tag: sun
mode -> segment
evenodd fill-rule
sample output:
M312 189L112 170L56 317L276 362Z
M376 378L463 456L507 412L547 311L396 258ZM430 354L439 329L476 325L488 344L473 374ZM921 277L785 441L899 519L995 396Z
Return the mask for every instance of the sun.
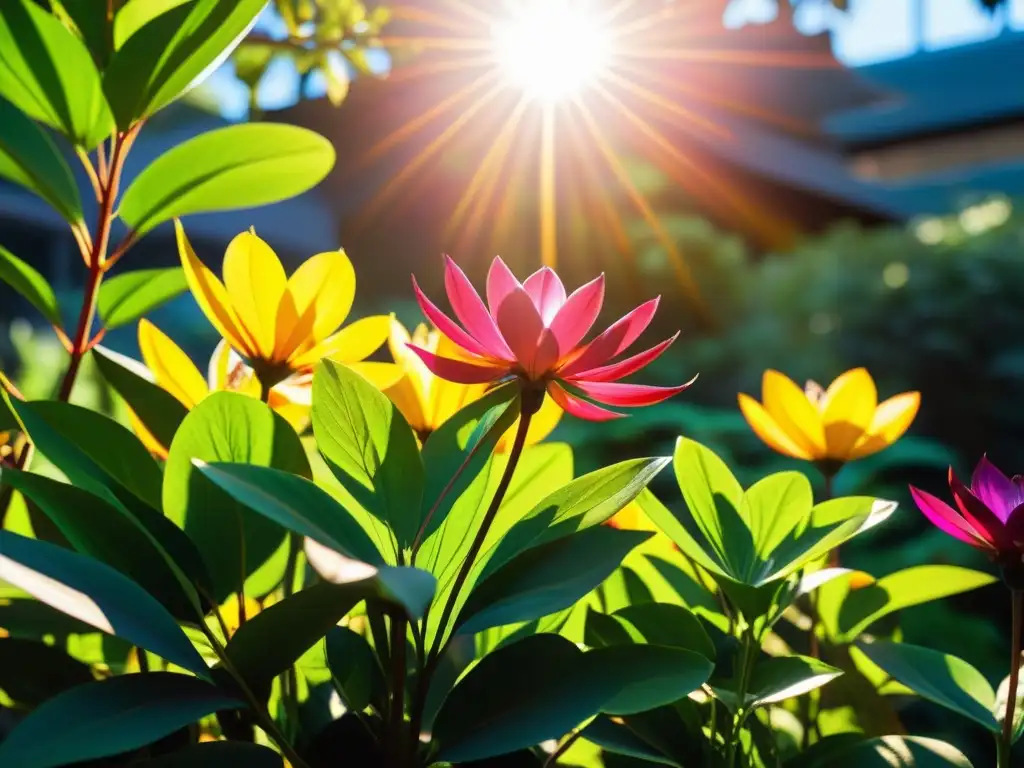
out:
M586 3L569 0L527 0L507 17L496 20L492 27L494 52L499 68L510 83L520 88L531 98L549 102L572 97L597 80L608 66L611 56L611 34L598 13Z

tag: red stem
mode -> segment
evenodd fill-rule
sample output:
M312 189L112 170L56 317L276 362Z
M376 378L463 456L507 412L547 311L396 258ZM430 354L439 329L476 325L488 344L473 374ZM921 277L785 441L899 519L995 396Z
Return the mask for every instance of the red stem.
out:
M1012 594L1012 650L1010 675L1008 685L1006 709L1002 735L1007 762L1013 742L1013 725L1017 695L1020 667L1022 622L1024 611L1024 591L1013 589Z

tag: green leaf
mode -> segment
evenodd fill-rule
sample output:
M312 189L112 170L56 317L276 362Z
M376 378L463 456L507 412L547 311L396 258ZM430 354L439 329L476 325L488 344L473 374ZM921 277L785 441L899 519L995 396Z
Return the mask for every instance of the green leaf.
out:
M998 578L986 573L951 565L924 565L908 568L886 576L872 584L848 592L839 609L837 621L840 641L848 641L858 636L879 619L898 610L968 591L994 583Z
M67 27L78 35L86 45L101 70L109 59L111 26L107 18L107 0L49 0L49 4L55 14Z
M126 41L146 25L163 14L194 0L128 0L117 13L114 20L113 35L114 50L122 48Z
M628 606L617 611L611 616L626 632L631 641L680 648L693 651L711 660L715 659L715 649L702 624L693 613L683 606L656 602Z
M139 586L115 570L93 559L48 543L34 540L6 531L0 531L0 563L5 581L24 590L46 604L108 634L123 638L203 677L208 675L207 666L166 609Z
M113 117L103 93L100 75L85 44L62 24L57 18L29 0L6 0L0 8L0 49L4 52L0 62L0 94L29 116L60 131L74 144L90 150L114 131Z
M104 281L101 286L98 299L98 310L104 325L109 329L117 328L134 321L184 292L188 288L182 267L163 269L147 269L124 273Z
M1013 718L1012 742L1015 743L1024 733L1024 680L1018 679ZM1001 728L1006 716L1007 699L1009 694L1010 677L1008 676L1002 680L997 689L993 709L993 715Z
M106 416L83 407L55 401L38 401L28 402L13 400L10 404L38 450L65 474L72 483L115 503L129 504L140 501L155 510L160 509L160 487L162 480L159 467L139 440L126 428Z
M748 689L747 700L755 706L762 706L800 696L824 685L842 674L842 670L815 659L797 655L761 659L754 667Z
M364 529L326 492L310 481L302 477L266 467L238 464L209 464L194 462L201 472L238 502L267 517L285 528L333 549L347 557L374 565L384 565L384 559Z
M105 348L98 346L92 350L92 355L102 376L162 446L170 446L174 436L188 412L187 408L171 394L154 382L152 374L143 364Z
M365 565L366 575L362 579L341 583L319 583L271 606L245 622L232 637L225 650L235 671L255 689L262 690L269 686L273 678L282 673L313 645L326 636L357 603L368 598L377 598L398 604L414 617L421 614L433 593L434 579L428 574L418 569L405 567L384 567L378 570Z
M990 684L979 671L962 659L920 646L882 641L861 642L856 645L868 658L889 675L922 697L973 720L993 732L999 732L1000 726L992 713L996 695Z
M56 526L60 532L76 550L116 569L154 596L175 618L195 622L202 611L197 593L179 568L174 565L165 551L157 545L137 522L121 510L87 491L40 475L23 472L10 468L3 471L3 480L35 503Z
M599 746L606 751L656 764L684 768L682 764L675 761L644 740L625 725L616 722L605 716L599 716L582 731L582 738Z
M811 484L801 472L786 471L770 475L758 481L744 493L740 508L740 515L747 523L752 533L757 558L763 561L768 558L799 524L809 519L814 504ZM742 573L752 573L749 568Z
M172 148L144 169L126 190L120 206L120 217L140 236L166 220L191 214L255 207L291 198L314 187L328 174L334 164L335 152L329 141L310 130L285 124L257 123L230 126L205 133Z
M206 682L185 675L163 672L119 676L85 684L65 692L39 706L15 727L0 744L0 763L28 768L50 768L118 754L143 747L213 712L242 707L243 703ZM59 727L59 738L54 737L54 727Z
M728 565L714 554L708 552L689 531L683 520L693 520L687 511L677 512L666 507L648 488L637 497L637 503L650 520L689 558L701 567L716 577L727 577Z
M433 737L439 748L438 760L460 763L505 754L563 735L599 712L632 712L683 698L703 683L712 670L709 660L684 650L640 645L611 647L582 653L573 643L557 635L541 634L527 637L488 654L457 683L444 702L434 722Z
M596 526L561 538L527 549L477 583L463 607L456 625L460 633L475 633L489 628L540 618L569 607L589 593L610 575L630 551L651 536L650 532L620 530L605 526Z
M133 0L125 20L115 20L115 36L120 43L105 70L103 86L118 126L123 131L138 120L152 115L178 98L212 72L227 56L248 30L265 4L265 0L239 0L230 4L214 0L197 0L168 9L165 1L156 6L151 0ZM153 8L145 9L146 2Z
M34 640L11 637L0 638L0 689L17 705L30 709L68 689L95 679L88 665L70 657L63 649Z
M487 561L480 578L485 578L510 561L519 553L605 522L638 496L647 485L669 462L666 457L628 460L584 475L546 497L506 534Z
M70 169L50 137L22 112L6 100L0 98L0 176L24 187L41 197L71 225L80 225L83 220L82 206L78 190Z
M363 508L388 525L394 533L400 548L411 547L421 527L421 504L424 482L424 469L414 434L396 406L364 377L340 364L325 359L319 366L313 382L312 426L319 448L337 478Z
M972 768L970 761L955 747L939 740L930 738L891 735L867 739L850 746L843 742L833 745L828 743L838 737L831 738L812 746L813 756L803 756L793 764L793 768L891 768L895 766L910 768Z
M184 529L195 544L211 575L215 600L221 602L239 589L239 578L253 576L283 545L287 534L281 526L236 501L193 466L193 459L209 462L230 462L267 466L305 476L311 474L300 441L293 428L281 417L260 401L239 393L219 392L207 397L189 412L178 429L171 444L163 480L163 509L168 518Z
M149 768L223 768L227 766L243 766L247 768L281 768L284 764L281 755L270 748L251 743L227 741L216 741L196 744L176 752L132 764Z
M505 432L512 426L519 414L519 401L512 386L500 388L463 408L429 436L422 448L425 481L421 517L424 522L424 538L429 537L442 525L457 502L486 469L495 446Z
M341 696L347 710L360 712L372 703L380 707L386 699L387 688L383 672L376 656L363 636L346 627L336 626L329 631L326 637L326 655L333 681Z
M681 648L643 644L615 645L589 651L583 656L593 675L618 691L602 703L600 709L605 714L621 716L646 711L678 701L702 686L711 675L713 664L704 656Z
M745 565L753 562L755 550L751 531L739 515L743 497L743 489L724 462L710 449L692 440L680 437L677 442L673 462L676 477L692 518L718 561L727 565L730 575L738 577L745 572ZM671 532L665 531L671 538L676 539Z
M29 302L52 324L57 327L62 327L59 304L53 289L41 274L26 262L20 259L4 247L0 245L0 279ZM0 163L4 162L2 156L0 156Z

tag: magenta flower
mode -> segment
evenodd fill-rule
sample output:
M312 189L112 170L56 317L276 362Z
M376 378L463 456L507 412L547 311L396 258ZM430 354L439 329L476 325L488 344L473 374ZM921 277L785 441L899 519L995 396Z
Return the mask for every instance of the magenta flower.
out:
M440 357L423 348L410 345L435 375L453 382L468 384L488 383L516 377L540 391L546 391L563 410L580 418L602 421L624 416L595 404L626 407L656 404L687 388L692 382L674 387L659 387L617 382L654 361L672 344L678 333L654 347L614 363L610 362L632 345L649 324L657 308L659 299L649 300L620 319L586 345L582 343L601 311L604 295L603 274L567 296L562 282L551 268L542 268L520 283L500 258L494 258L487 277L487 306L460 268L446 255L445 285L450 303L462 326L453 321L425 296L413 278L414 289L423 312L463 352L459 359Z
M1009 479L983 455L973 474L970 488L966 487L949 468L949 484L958 512L935 496L911 486L910 490L916 504L929 520L946 533L968 544L986 551L996 560L1004 565L1019 564L1024 554L1024 479L1019 475Z

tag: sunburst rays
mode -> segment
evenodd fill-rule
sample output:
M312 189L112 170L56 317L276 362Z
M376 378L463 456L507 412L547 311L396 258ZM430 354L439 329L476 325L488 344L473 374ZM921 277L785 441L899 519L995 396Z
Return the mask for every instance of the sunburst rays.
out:
M428 104L404 124L381 137L363 159L369 163L401 148L411 156L379 190L364 211L363 223L399 200L402 189L431 172L449 151L474 152L446 226L446 236L454 247L502 249L501 239L516 228L526 203L531 207L539 263L554 266L565 257L558 246L565 240L567 212L580 217L628 264L634 259L624 221L631 217L645 220L669 259L683 293L699 315L705 306L686 256L659 220L655 202L629 176L628 157L643 157L707 207L767 232L778 226L741 187L720 176L701 148L709 142L737 141L717 117L730 113L771 123L795 133L812 131L798 120L754 104L729 84L743 82L745 68L817 68L838 66L832 57L812 51L738 49L720 23L725 0L494 0L472 3L466 0L406 0L395 9L395 32L382 40L390 49L416 52L410 63L395 68L392 79L405 85L450 77L451 91ZM538 30L521 55L537 57L525 71L535 78L541 61L552 81L565 73L555 72L561 54L582 43L572 35L603 33L605 50L591 72L573 72L569 85L559 92L543 92L552 83L523 81L523 73L514 71L516 52L494 32L539 4L558 5L576 24L554 40L550 29Z

